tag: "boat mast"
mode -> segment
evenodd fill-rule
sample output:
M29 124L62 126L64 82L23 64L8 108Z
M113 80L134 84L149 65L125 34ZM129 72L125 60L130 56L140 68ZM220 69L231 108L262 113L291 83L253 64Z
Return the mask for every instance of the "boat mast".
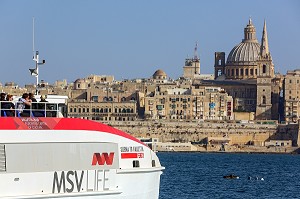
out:
M35 30L34 23L35 25L34 16L33 19L33 60L35 63L35 68L31 69L29 69L29 70L31 74L31 75L36 77L36 96L39 92L39 65L45 64L45 60L42 60L42 62L40 62L39 57L39 51L35 51Z

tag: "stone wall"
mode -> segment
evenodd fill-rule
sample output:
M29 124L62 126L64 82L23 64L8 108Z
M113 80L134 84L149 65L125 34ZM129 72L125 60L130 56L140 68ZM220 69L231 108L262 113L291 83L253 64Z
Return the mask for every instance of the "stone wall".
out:
M113 121L108 123L110 125L114 127L124 131L136 137L155 138L159 138L159 141L164 142L190 142L203 143L206 137L222 137L230 139L229 145L245 145L249 144L253 145L262 146L264 142L269 140L271 138L272 140L279 139L289 138L298 139L298 136L292 135L289 134L295 132L288 132L284 131L281 135L278 130L278 124L256 124L226 123L209 123L205 122L201 123L187 122L163 122L131 121L123 122Z

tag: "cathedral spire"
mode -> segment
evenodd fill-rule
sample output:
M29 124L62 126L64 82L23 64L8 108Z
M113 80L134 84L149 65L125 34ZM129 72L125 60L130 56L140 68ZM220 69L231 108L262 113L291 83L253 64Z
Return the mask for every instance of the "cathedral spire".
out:
M266 19L264 22L263 32L262 36L261 43L260 53L261 57L266 57L270 56L270 54L268 42L267 30L266 25Z

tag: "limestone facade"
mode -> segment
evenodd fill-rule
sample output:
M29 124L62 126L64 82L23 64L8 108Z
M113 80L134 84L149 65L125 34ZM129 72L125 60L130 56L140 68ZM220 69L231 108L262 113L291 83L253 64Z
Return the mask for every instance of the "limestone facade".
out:
M299 69L292 71L288 71L285 77L284 82L284 93L283 91L284 99L284 113L285 121L290 122L295 122L299 120L300 118L300 70Z
M219 87L191 86L190 89L181 88L163 89L160 87L155 91L153 95L145 97L145 118L150 119L157 119L180 120L231 120L233 117L233 99L223 90Z

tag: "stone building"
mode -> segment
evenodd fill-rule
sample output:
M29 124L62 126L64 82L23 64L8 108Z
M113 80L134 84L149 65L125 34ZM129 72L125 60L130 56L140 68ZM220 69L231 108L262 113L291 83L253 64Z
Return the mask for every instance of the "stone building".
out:
M92 76L99 78L93 78L90 75L88 78L78 79L74 82L74 89L70 93L70 99L68 102L68 117L89 119L91 120L114 121L131 121L136 119L138 115L138 108L139 104L138 95L139 92L132 88L128 88L124 89L124 85L122 83L102 82L104 76Z
M287 72L286 76L285 74L283 95L284 97L284 113L285 121L291 122L295 122L299 120L300 118L300 71L298 68L297 70L291 71L287 71Z
M225 92L225 90L219 87L197 86L192 86L191 91L191 93L193 101L192 108L193 106L193 119L208 120L232 120L233 118L233 98L229 94Z
M170 89L166 88L162 89L162 88L156 90L152 95L145 97L145 119L157 119L180 120L229 120L233 118L233 99L223 90L219 87L191 86L191 89L181 88L172 88Z
M85 78L81 78L77 79L74 83L74 88L77 89L84 89L91 88L95 85L99 85L108 84L114 81L114 77L112 76L102 75L104 76L95 75L91 75Z

